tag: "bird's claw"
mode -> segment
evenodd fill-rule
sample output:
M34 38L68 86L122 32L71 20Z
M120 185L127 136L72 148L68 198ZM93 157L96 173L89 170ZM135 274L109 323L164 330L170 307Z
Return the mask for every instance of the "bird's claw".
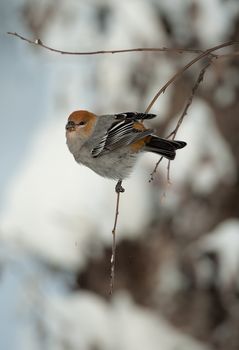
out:
M119 180L116 185L115 188L116 193L122 193L126 190L122 187L122 180Z

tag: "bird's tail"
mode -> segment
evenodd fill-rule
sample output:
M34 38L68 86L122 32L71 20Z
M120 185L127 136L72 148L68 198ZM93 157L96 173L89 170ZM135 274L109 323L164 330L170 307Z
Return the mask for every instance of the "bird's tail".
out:
M146 145L145 150L151 152L156 153L170 160L174 159L176 154L176 150L182 148L186 146L186 142L181 141L169 140L158 137L154 135L152 135Z

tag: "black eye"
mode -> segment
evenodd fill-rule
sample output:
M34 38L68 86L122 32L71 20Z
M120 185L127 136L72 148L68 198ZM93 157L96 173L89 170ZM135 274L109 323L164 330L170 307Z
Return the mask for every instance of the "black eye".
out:
M77 125L81 126L86 124L86 122L84 121L80 121Z

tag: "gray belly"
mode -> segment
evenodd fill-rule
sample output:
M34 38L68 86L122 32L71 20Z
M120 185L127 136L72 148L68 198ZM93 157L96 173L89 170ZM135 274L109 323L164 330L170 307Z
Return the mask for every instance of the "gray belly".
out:
M80 154L76 160L80 163L88 167L101 176L117 180L121 179L122 180L130 175L131 171L135 164L138 155L130 153L128 147L126 147L123 149L112 152L106 153L104 155L94 158L91 155L88 150L84 150L82 146Z

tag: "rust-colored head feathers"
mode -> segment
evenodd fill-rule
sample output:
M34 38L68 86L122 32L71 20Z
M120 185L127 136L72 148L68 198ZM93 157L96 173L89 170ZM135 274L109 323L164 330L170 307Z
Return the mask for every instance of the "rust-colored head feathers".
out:
M85 110L78 110L80 111L75 111L71 113L68 119L68 121L72 121L76 123L77 124L82 121L87 122L91 120L91 119L95 120L96 116L96 115L92 113Z
M80 111L75 111L71 113L68 119L68 121L66 125L66 129L67 133L75 132L84 135L89 136L93 130L93 127L95 123L96 119L96 115L85 110L78 110Z

